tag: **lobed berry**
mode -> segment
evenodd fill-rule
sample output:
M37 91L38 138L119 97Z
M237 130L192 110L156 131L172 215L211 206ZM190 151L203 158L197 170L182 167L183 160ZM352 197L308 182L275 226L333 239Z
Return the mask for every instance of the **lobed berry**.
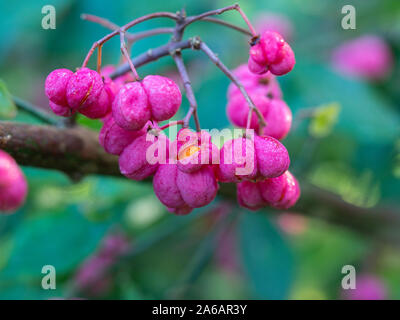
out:
M121 88L112 105L113 115L117 123L123 128L133 130L139 130L145 123L151 119L158 121L162 121L170 119L177 111L181 103L181 93L178 86L171 80L165 77L151 75L144 78L143 81L138 81L126 84Z
M188 173L178 170L178 166L175 164L161 164L156 173L153 180L153 186L156 195L159 199L168 209L168 210L177 214L187 214L191 212L193 208L197 208L202 207L208 204L216 197L218 186L212 167L204 167L192 173Z
M155 138L155 142L149 141L147 138L147 133L143 133L143 134L134 139L132 143L125 148L121 154L119 160L119 164L121 173L130 179L137 180L142 180L151 176L157 171L160 162L166 162L169 154L160 155L159 150L166 151L169 147L169 142L165 135L161 135ZM148 150L151 146L156 148L154 154L150 154Z
M263 180L264 181L256 182L244 181L237 184L237 197L240 205L251 210L257 210L263 207L268 206L274 207L278 209L287 209L293 206L297 201L300 195L300 189L297 179L288 171L280 176Z
M239 182L243 180L253 181L276 177L282 175L289 167L290 161L288 153L285 147L277 140L271 137L265 136L255 136L252 138L240 138L227 141L220 150L220 157L221 161L217 172L219 181L224 182Z
M149 75L144 78L142 82L143 87L147 94L149 106L150 106L152 119L158 121L162 121L167 120L174 116L178 110L181 103L182 98L181 93L179 88L175 82L166 77L161 76L157 75Z
M151 111L149 107L147 95L143 87L140 82L131 82L124 85L115 97L112 107L113 116L118 125L127 130L140 130L149 120L151 116Z
M28 187L26 179L23 173L16 162L10 155L0 149L0 213L6 213L14 211L18 209L25 201L26 196Z
M285 41L279 33L272 31L266 31L261 36L258 42L251 47L249 53L250 56L248 64L249 70L257 74L262 74L267 72L268 70L275 75L284 75L293 69L295 62L294 54L290 46Z
M114 97L111 90L107 87L111 84L105 85L101 77L96 71L85 68L81 68L74 73L66 69L56 69L48 75L45 85L45 92L50 101L50 107L55 114L66 117L70 116L77 111L90 118L95 119L104 117L109 112L111 103Z
M67 69L56 69L51 72L47 77L45 83L45 93L49 100L54 104L63 106L67 106L67 100L66 95L67 87L69 80L73 74L73 72Z
M146 129L142 129L137 131L130 130L126 130L118 126L113 117L109 116L105 121L100 132L99 137L99 141L102 146L106 152L112 154L116 155L120 155L127 146L132 143L134 139L146 133Z

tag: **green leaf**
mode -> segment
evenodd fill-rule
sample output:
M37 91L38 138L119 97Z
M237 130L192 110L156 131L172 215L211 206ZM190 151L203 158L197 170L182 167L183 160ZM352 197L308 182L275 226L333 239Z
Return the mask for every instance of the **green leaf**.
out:
M76 210L70 209L61 213L33 219L26 219L14 233L12 253L6 266L0 273L0 279L11 281L11 279L18 281L28 281L41 279L41 270L44 265L52 265L56 268L57 276L63 275L72 270L88 256L95 249L106 230L108 224L102 223L91 223L86 219Z
M8 90L6 85L4 81L0 78L0 119L11 119L15 117L17 113L17 109L15 104L12 98L12 96Z
M330 103L317 107L315 111L312 119L309 126L309 131L311 135L317 138L321 138L326 136L330 134L332 130L338 119L339 114L340 110L340 105L337 103Z
M283 299L287 298L291 287L293 276L293 257L288 245L284 240L281 235L270 221L265 213L261 213L245 212L242 216L238 225L240 234L240 249L242 257L242 262L252 288L256 297L260 299Z

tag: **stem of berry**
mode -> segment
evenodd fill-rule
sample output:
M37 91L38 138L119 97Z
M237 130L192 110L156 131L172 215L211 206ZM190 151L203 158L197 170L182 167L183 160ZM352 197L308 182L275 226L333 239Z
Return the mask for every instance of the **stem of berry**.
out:
M140 78L132 61L128 52L125 41L125 31L120 31L120 45L121 51L123 55L127 60L131 70L134 76L135 80L135 81L140 79Z
M209 17L215 15L219 15L227 11L233 10L237 10L247 25L250 31L250 35L256 38L257 34L257 33L247 17L238 4L233 5L218 9L209 11L199 15L188 17L182 27L184 28L195 21L207 19ZM243 29L237 27L228 23L222 22L218 20L214 19L210 20L209 18L208 21L216 23L219 23L237 30L243 32Z
M236 85L246 100L249 106L250 110L247 123L247 129L249 129L251 117L253 112L254 111L258 117L259 122L260 132L262 132L262 128L266 126L266 123L264 117L252 100L251 98L241 83L235 75L228 69L211 49L202 41L200 44L200 50L202 50L227 77Z
M240 27L225 21L217 19L218 18L208 17L207 17L200 20L198 21L202 21L209 22L221 25L232 29L240 32L244 34L249 36L253 36L251 32L246 29Z
M189 110L184 119L184 127L189 127L189 121L193 113L193 115L196 127L196 131L199 132L201 131L199 120L197 113L197 102L192 88L190 79L188 75L187 70L184 64L180 50L175 50L171 54L176 64L177 68L179 72L185 88L187 98L189 102L190 106Z
M240 7L238 4L235 9L237 10L242 17L245 22L247 25L253 37L257 37L258 35L255 29L252 25L250 21L249 20L246 15Z

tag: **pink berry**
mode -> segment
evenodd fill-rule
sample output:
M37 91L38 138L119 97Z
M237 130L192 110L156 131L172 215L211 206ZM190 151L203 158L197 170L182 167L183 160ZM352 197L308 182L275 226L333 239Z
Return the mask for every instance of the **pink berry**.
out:
M257 157L255 156L254 141L248 138L236 138L238 139L229 140L225 142L220 151L220 164L217 171L218 180L222 182L239 182L242 180L252 180L256 178L258 173L257 166Z
M122 174L131 179L140 181L148 177L153 175L157 170L159 163L157 162L151 163L149 158L148 149L156 143L160 143L161 147L165 150L169 147L168 140L164 135L160 135L154 142L147 140L147 132L134 139L132 143L124 149L120 156L119 161L120 170Z
M257 161L258 177L261 178L270 178L277 177L281 175L288 169L290 164L290 160L288 152L286 148L277 140L271 137L267 136L254 136L254 145L255 153Z
M49 105L51 109L56 115L64 117L68 117L74 114L76 112L67 106L59 105L51 101L49 101Z
M180 191L176 182L178 171L177 166L173 164L161 164L158 169L154 176L153 181L154 192L158 198L166 207L171 208L178 208L187 207L187 205L183 199L181 195Z
M73 72L67 69L56 69L49 74L46 79L45 84L45 93L49 100L55 104L65 106L67 105L67 100L66 95L67 85L71 76L73 75Z
M28 187L26 179L23 173L13 158L4 151L0 150L0 213L8 213L17 209L22 206L25 201L26 196Z
M108 91L104 86L103 88L97 100L96 100L92 103L91 104L84 107L81 107L79 110L80 113L91 119L98 119L103 117L109 113L111 104L111 100L110 102L111 97Z
M261 75L258 75L250 71L246 63L238 67L233 71L234 75L238 78L246 90L249 92L257 91L270 98L277 99L282 99L283 95L278 82L275 76L269 72L265 73ZM232 99L235 95L242 95L242 94L235 84L231 83L228 89L228 99Z
M343 297L348 300L383 300L387 299L388 292L386 287L382 280L375 276L377 275L364 273L356 277L356 289L350 289L343 291Z
M167 120L174 116L178 110L181 103L182 98L180 90L176 83L168 78L162 76L156 75L149 75L144 78L142 82L143 87L147 94L149 106L150 106L152 118L157 121L162 121Z
M376 80L383 79L389 75L394 63L391 49L384 39L375 35L365 35L344 43L334 50L332 57L332 63L335 69L344 74L371 80Z
M273 31L266 31L261 36L258 43L257 43L250 48L249 55L250 55L248 65L249 69L256 74L262 74L269 70L274 74L281 75L288 73L294 67L295 61L294 53L288 44L284 40L281 35Z
M265 202L261 195L258 184L253 182L248 181L244 181L237 184L237 199L240 206L247 208L251 210L257 210L261 208L266 206Z
M256 62L250 57L248 61L248 66L249 70L255 74L260 75L265 74L268 70L268 69L267 65L263 65Z
M292 113L290 109L284 101L276 99L271 99L267 109L263 114L266 121L267 125L263 130L263 134L274 138L280 140L286 137L286 136L290 130L292 122Z
M72 109L77 110L90 106L96 103L103 89L103 82L101 77L96 71L86 68L81 68L72 75L69 80L67 87L66 96L68 104Z
M243 181L237 185L237 197L240 205L251 210L257 210L266 206L270 206L279 209L287 209L295 205L300 195L300 188L298 182L290 172L286 171L285 173L278 177L266 179L262 181L258 182Z
M156 195L163 204L172 212L179 214L186 214L190 212L192 208L202 207L210 203L215 198L218 187L212 168L208 167L204 167L193 173L186 173L179 170L176 164L163 164L159 166L153 180L153 186Z
M271 31L265 31L261 36L258 45L260 45L263 56L263 60L256 60L252 54L252 59L256 62L268 65L272 65L283 58L283 54L282 50L285 44L285 40L283 38L279 33Z
M140 82L136 81L125 84L117 94L112 105L113 116L118 125L123 128L129 130L138 130L142 128L151 117L151 113L146 92Z
M275 63L270 65L269 68L270 72L274 74L275 75L282 75L286 74L292 70L295 64L295 56L293 51L290 46L286 43L285 44L282 49L282 54L283 56L281 60L279 60Z
M186 173L178 170L177 174L176 183L180 191L181 195L183 199L187 205L193 208L197 208L205 206L213 201L217 193L218 189L218 185L215 177L212 168L206 166L194 172L190 173Z
M246 100L242 94L238 95L234 95L232 99L229 100L227 108L227 115L229 120L235 125L239 127L245 128L247 123L247 119L249 111L250 111L249 106ZM250 97L261 113L265 113L267 111L269 103L269 98L263 94L263 89L258 88L248 92ZM251 120L250 128L258 131L258 118L255 112L253 112Z
M116 155L120 155L127 146L132 143L134 139L145 133L145 129L140 130L136 131L130 130L126 130L118 126L111 115L104 123L99 135L99 141L107 153Z

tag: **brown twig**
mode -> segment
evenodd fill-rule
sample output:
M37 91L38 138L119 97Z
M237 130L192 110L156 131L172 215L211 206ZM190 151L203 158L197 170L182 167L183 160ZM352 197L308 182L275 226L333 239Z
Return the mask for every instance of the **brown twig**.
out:
M161 34L169 34L174 32L174 28L156 28L152 29L135 33L130 33L126 32L125 36L129 44L145 38L156 35ZM120 27L116 24L106 19L90 14L82 14L81 17L84 20L92 22L99 24L108 29L114 31L119 29Z
M211 49L202 41L200 45L200 50L202 50L214 63L238 88L244 97L250 108L249 114L249 118L251 118L253 111L255 112L258 117L259 122L260 132L262 132L262 128L266 126L266 123L264 117L252 100L251 98L237 77L228 69ZM249 129L249 120L247 124L247 129Z
M118 157L105 153L97 140L98 133L84 128L68 128L64 129L51 126L42 126L0 121L0 148L10 154L19 164L61 171L72 177L94 174L108 175L121 177L118 164ZM308 216L339 225L360 233L372 240L382 241L400 247L400 213L389 209L377 208L367 209L355 206L344 201L338 196L302 181L300 183L302 187L302 196L299 202L292 210ZM234 184L220 184L219 195L227 199L236 199L236 189ZM322 211L318 209L324 207Z
M186 93L187 98L189 102L190 106L189 110L184 119L184 127L188 127L190 118L193 115L197 131L200 132L201 129L197 112L197 102L193 90L190 79L183 61L182 56L179 50L173 53L172 55L175 62L178 70L180 74Z
M83 62L82 67L86 67L87 64L91 56L96 48L120 33L121 32L125 32L132 27L140 23L151 19L163 17L168 18L175 20L176 20L176 14L175 14L168 12L157 12L140 17L119 28L108 34L99 40L93 43L92 47L91 48L85 58Z

